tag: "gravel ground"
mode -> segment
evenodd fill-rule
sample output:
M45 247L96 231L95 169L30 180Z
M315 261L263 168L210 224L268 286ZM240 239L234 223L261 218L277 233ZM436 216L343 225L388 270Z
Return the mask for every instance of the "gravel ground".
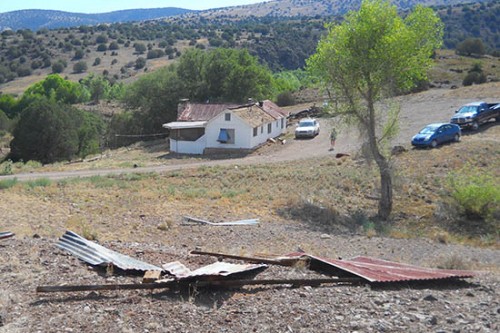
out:
M332 258L364 255L434 268L456 257L467 267L479 271L478 276L466 281L430 283L416 285L396 284L387 286L351 285L313 287L269 286L250 286L230 290L224 289L77 292L67 293L35 293L36 286L126 283L140 283L141 276L107 275L105 270L93 268L54 246L57 239L15 237L1 241L0 276L0 332L290 332L499 332L500 307L498 267L500 263L499 251L438 243L423 239L408 240L384 238L369 238L357 235L328 235L313 231L296 224L262 224L256 227L229 227L189 226L172 241L170 246L154 243L143 244L114 241L102 244L107 247L157 265L178 260L192 269L217 261L213 257L189 255L189 251L196 248L223 252L229 248L261 248L262 244L273 242L277 235L287 234L283 242L303 247L316 249L314 254ZM286 267L273 266L256 276L260 279L319 278L328 277L301 267ZM239 256L251 253L231 253Z

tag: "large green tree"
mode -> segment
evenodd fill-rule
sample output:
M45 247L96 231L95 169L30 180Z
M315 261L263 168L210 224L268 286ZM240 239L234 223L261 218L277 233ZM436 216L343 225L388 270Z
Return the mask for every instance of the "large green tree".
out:
M197 101L240 102L246 102L248 98L260 99L268 96L270 90L271 90L272 78L271 72L265 67L259 64L256 58L252 56L245 50L225 49L221 48L207 52L197 49L191 50L187 52L181 57L177 70L178 75L184 86L185 97Z
M89 100L89 94L80 84L66 80L57 74L52 74L47 76L44 80L38 82L30 86L24 93L20 103L24 106L28 105L32 98L36 98L42 96L47 98L52 101L69 104L73 104Z
M58 161L67 160L77 156L83 157L89 154L97 152L100 148L101 136L104 130L104 123L101 118L96 115L77 109L69 105L51 101L44 97L39 97L32 100L29 106L22 111L21 116L13 132L14 138L11 142L11 159L16 160L35 160L46 164Z
M10 143L12 160L35 160L44 163L51 163L57 161L68 159L76 155L78 148L78 134L76 124L65 109L63 105L49 101L45 98L38 98L31 103L22 113L19 121L13 132L14 138Z
M403 19L398 15L397 8L387 1L377 0L365 0L358 11L349 12L342 23L327 25L328 33L318 44L317 51L307 62L309 70L323 81L331 99L343 104L338 111L345 122L357 124L365 137L368 148L379 169L380 177L380 195L378 215L382 220L387 220L392 210L393 198L391 163L384 153L383 143L395 133L398 120L398 108L392 110L389 103L378 103L395 93L410 89L419 81L426 79L426 72L432 63L431 54L442 44L443 26L437 15L429 8L418 6Z
M196 102L231 102L238 103L245 102L250 98L260 99L269 96L272 92L272 76L269 70L258 63L257 59L251 56L246 50L219 49L206 52L195 49L183 54L178 63L143 76L128 87L124 95L124 101L129 108L136 110L133 115L119 115L112 125L112 132L116 127L124 130L133 131L126 134L156 134L161 128L161 124L175 120L177 116L177 106L180 99L186 98ZM133 124L124 124L128 121L133 121Z

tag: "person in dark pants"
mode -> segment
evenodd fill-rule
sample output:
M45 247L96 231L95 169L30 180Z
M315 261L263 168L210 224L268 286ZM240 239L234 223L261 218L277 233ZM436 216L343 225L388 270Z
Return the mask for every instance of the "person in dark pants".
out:
M330 151L333 151L335 146L337 134L335 128L332 128L330 136L330 142L331 144Z

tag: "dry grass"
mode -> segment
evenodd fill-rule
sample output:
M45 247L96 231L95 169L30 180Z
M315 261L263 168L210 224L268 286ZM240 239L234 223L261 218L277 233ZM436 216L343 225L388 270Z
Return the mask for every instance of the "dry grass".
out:
M437 53L437 59L429 74L430 81L438 86L447 87L454 85L457 87L462 87L462 82L470 69L477 63L481 64L483 71L487 76L490 81L500 81L500 59L488 56L480 58L467 57L456 55L454 50L439 50Z
M152 241L179 233L178 222L186 215L202 217L215 222L259 217L261 221L304 223L317 230L325 232L360 232L370 237L382 234L398 238L427 237L443 243L459 242L494 247L499 243L495 236L457 234L448 221L439 216L440 203L444 200L444 179L448 173L471 163L481 170L498 176L500 152L496 140L500 134L500 126L491 126L486 134L491 140L476 141L474 137L464 139L460 145L447 145L435 150L411 150L394 159L397 171L394 206L394 221L390 227L382 228L371 217L376 211L377 203L368 194L377 193L377 169L349 159L340 164L333 156L298 162L235 167L217 166L175 171L163 174L152 174L105 177L98 176L85 179L45 182L31 186L18 182L0 191L0 209L3 213L3 228L21 235L59 236L65 229L73 229L92 238L105 240L112 235L126 241L132 238L136 241Z

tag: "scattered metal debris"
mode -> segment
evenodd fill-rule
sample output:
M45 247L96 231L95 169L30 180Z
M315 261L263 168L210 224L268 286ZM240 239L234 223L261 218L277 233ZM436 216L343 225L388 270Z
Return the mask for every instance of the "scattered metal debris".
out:
M71 231L67 231L59 240L56 245L60 248L69 252L78 258L92 265L99 266L108 266L111 264L123 270L146 271L162 271L162 268L152 265L130 257L108 249L94 242L88 240Z
M248 285L271 285L316 286L327 284L341 285L346 284L375 283L392 283L412 281L420 281L467 278L473 277L477 274L471 271L434 269L415 266L373 258L360 256L349 260L335 259L325 259L302 252L296 252L283 256L276 256L269 258L248 257L217 253L198 251L192 251L191 254L206 255L252 262L252 264L238 264L226 263L219 261L192 271L183 264L177 261L166 264L161 268L137 260L110 250L87 240L68 230L59 241L57 246L70 252L79 258L93 265L107 265L111 263L124 270L133 270L146 271L143 282L139 284L74 285L56 286L38 286L36 292L65 292L111 290L156 289L187 287L240 287ZM271 265L292 266L303 261L307 262L308 268L334 277L319 279L248 279L250 275L254 276ZM164 272L169 274L160 279Z
M163 269L173 275L178 279L196 278L200 280L203 279L212 279L219 277L225 277L259 272L269 266L265 264L248 264L244 265L220 262L216 262L192 271L179 262L178 261L162 265Z
M0 240L8 238L13 237L15 234L11 232L0 232Z
M349 260L325 259L301 252L297 252L272 259L236 256L218 253L214 253L199 251L191 251L191 254L195 254L215 256L221 258L228 258L241 260L251 262L256 262L286 266L293 266L299 261L307 261L310 269L320 271L332 275L342 277L358 277L372 283L380 283L410 281L469 278L475 276L476 272L461 270L448 270L427 268L383 260L374 258L359 256Z
M250 225L256 225L260 222L259 221L258 219L251 219L243 220L228 222L212 222L197 218L185 216L184 219L184 223L187 224L192 224L194 223L199 224L203 224L217 226L231 226Z
M307 254L301 252L297 252L284 256L291 258L308 258L310 269L329 272L338 276L356 276L372 283L402 282L405 281L421 281L447 279L452 279L469 278L473 277L477 274L471 271L459 270L448 270L427 268L394 262L369 257L359 256L349 260L326 259Z

